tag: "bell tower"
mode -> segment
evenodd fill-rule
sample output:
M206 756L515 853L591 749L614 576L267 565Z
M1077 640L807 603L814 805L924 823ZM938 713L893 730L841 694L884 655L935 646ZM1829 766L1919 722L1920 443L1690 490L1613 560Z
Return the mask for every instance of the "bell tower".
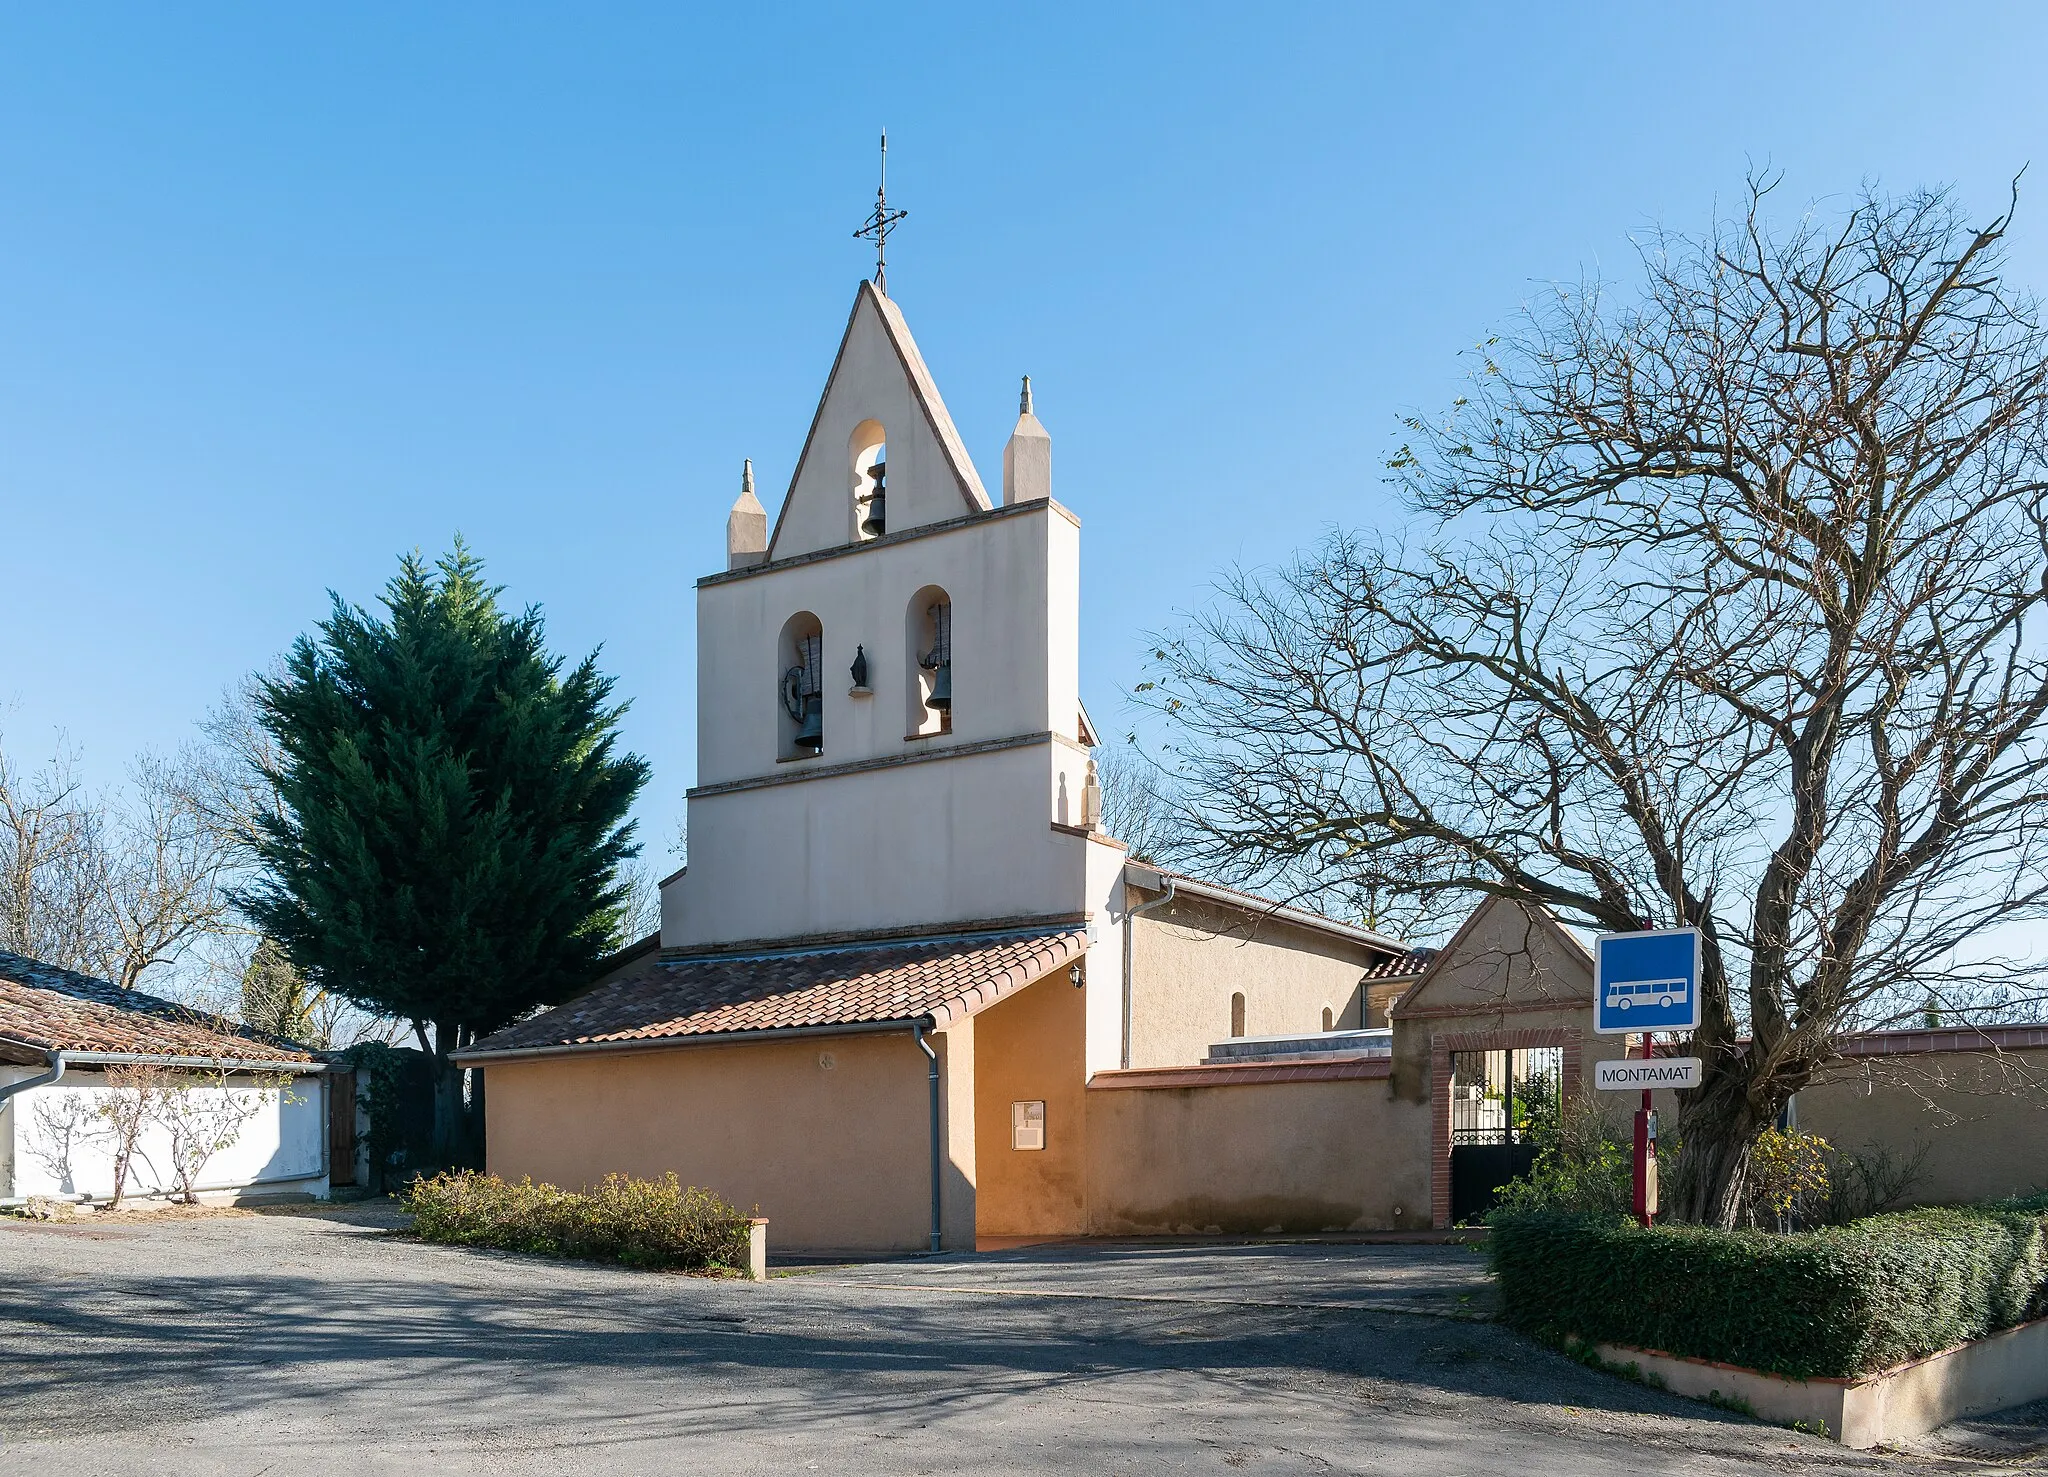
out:
M689 794L690 865L663 892L663 948L683 949L986 925L1004 919L1080 917L1091 912L1091 852L1121 860L1095 833L1079 695L1079 520L1050 495L1050 437L1032 410L1029 383L1004 458L1004 503L991 501L899 308L874 281L862 281L779 510L762 508L749 462L727 524L727 567L698 580L698 777Z

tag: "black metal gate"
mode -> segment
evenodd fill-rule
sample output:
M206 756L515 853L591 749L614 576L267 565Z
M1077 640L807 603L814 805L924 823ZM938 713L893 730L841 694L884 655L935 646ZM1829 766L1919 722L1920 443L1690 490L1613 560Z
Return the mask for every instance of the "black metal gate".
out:
M1536 1128L1559 1111L1562 1071L1562 1048L1545 1048L1460 1052L1451 1056L1451 1195L1453 1224L1462 1224L1486 1214L1495 1204L1500 1188L1534 1167Z

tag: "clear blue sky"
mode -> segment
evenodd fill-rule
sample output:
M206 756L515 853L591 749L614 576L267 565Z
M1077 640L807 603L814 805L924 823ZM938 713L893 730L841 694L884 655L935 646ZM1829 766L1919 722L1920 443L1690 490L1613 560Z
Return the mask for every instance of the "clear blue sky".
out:
M2048 287L2048 9L2030 6L1201 7L851 6L838 9L490 6L19 7L0 14L0 721L18 760L46 754L62 729L105 783L142 747L173 748L226 684L268 661L325 611L327 589L369 601L408 547L440 551L460 529L517 601L543 604L558 649L603 648L656 777L641 811L656 862L693 773L693 579L723 564L723 519L749 455L772 507L790 473L868 250L849 235L873 200L876 130L890 128L892 197L913 214L892 247L891 281L986 480L995 482L1022 372L1055 439L1055 492L1084 518L1085 697L1110 727L1157 628L1229 561L1271 562L1333 523L1369 526L1397 517L1378 480L1397 415L1453 396L1460 354L1545 280L1632 267L1629 234L1656 220L1692 228L1737 196L1752 162L1784 169L1788 202L1842 194L1868 176L1900 188L1949 181L1987 213L2022 163L2037 163L2015 250L2018 277Z

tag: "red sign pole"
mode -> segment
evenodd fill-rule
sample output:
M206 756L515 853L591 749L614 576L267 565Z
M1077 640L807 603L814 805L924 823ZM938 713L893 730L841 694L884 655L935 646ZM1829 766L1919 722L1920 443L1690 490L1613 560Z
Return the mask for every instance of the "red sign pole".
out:
M1651 1226L1657 1210L1655 1143L1653 1128L1652 1091L1646 1087L1641 1093L1641 1102L1634 1121L1633 1210L1641 1226ZM1642 1036L1642 1058L1647 1061L1654 1056L1652 1033L1646 1030Z

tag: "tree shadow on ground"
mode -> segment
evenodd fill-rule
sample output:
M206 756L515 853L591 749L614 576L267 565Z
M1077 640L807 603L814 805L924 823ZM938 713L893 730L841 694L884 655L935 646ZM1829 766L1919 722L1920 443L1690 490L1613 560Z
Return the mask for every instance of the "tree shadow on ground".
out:
M426 1248L408 1248L404 1274L202 1276L131 1271L92 1279L27 1275L0 1289L0 1373L10 1388L6 1425L60 1430L107 1429L302 1402L407 1409L411 1420L534 1420L542 1410L603 1421L605 1445L698 1435L814 1431L826 1423L930 1422L1096 1382L1200 1382L1227 1398L1333 1402L1365 1414L1391 1414L1476 1395L1499 1407L1531 1402L1726 1421L1738 1419L1582 1368L1491 1325L1347 1310L1309 1311L892 1292L787 1279L759 1287Z

